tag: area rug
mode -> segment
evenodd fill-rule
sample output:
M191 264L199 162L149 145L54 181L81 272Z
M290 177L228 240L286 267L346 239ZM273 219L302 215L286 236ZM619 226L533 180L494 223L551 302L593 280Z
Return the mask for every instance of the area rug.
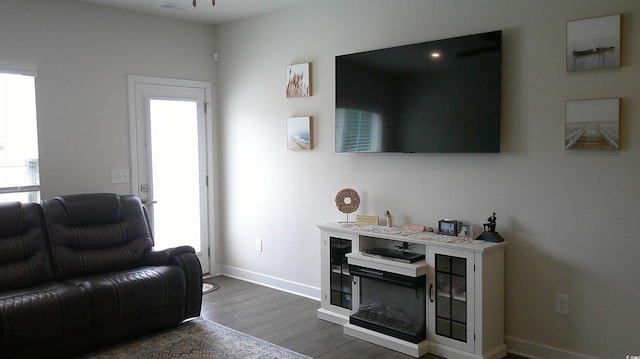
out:
M220 286L214 281L212 277L205 277L204 279L203 277L202 293L203 295L208 294L218 289L219 289Z
M84 358L135 359L162 359L185 358L206 358L221 359L242 358L261 359L274 358L311 359L306 356L245 334L200 317L181 324L173 329L144 337L139 340L108 348L99 352L94 353Z

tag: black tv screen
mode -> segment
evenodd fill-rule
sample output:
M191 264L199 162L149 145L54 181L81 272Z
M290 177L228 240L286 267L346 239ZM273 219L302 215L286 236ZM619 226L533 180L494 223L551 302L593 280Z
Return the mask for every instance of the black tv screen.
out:
M501 77L501 53L502 31L485 33L337 56L336 57L336 105L335 144L336 152L391 152L414 153L495 153L500 151Z

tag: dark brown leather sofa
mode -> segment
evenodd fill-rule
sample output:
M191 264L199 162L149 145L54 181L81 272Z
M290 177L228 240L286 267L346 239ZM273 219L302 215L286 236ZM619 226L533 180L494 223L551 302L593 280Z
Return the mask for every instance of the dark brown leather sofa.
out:
M66 357L86 352L177 324L188 318L200 316L202 279L201 267L193 249L187 246L159 251L153 250L153 240L146 216L138 197L103 193L62 196L38 204L0 203L0 358L47 358Z

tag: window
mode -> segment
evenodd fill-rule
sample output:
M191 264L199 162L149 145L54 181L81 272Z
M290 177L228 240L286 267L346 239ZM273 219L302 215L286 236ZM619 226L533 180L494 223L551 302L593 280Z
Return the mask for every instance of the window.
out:
M0 202L18 201L23 202L38 202L40 198L40 187L35 90L35 71L32 70L0 67Z

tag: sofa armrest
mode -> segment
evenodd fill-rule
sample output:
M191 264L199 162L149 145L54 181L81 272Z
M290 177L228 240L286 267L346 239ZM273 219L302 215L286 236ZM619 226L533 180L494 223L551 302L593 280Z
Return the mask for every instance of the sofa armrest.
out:
M164 265L171 264L176 256L181 254L188 253L195 254L194 248L190 246L178 246L180 247L171 248L160 250L153 248L149 251L145 253L142 260L144 265Z
M201 264L195 252L186 252L175 255L172 260L172 261L182 268L185 274L187 282L187 305L185 309L186 318L197 317L201 315L202 295L202 290L203 282Z
M157 266L168 265L177 265L184 271L187 288L186 299L185 318L195 317L199 316L201 312L202 294L202 271L200 262L193 247L189 246L181 246L162 250L152 249L145 254L142 261L143 265Z

